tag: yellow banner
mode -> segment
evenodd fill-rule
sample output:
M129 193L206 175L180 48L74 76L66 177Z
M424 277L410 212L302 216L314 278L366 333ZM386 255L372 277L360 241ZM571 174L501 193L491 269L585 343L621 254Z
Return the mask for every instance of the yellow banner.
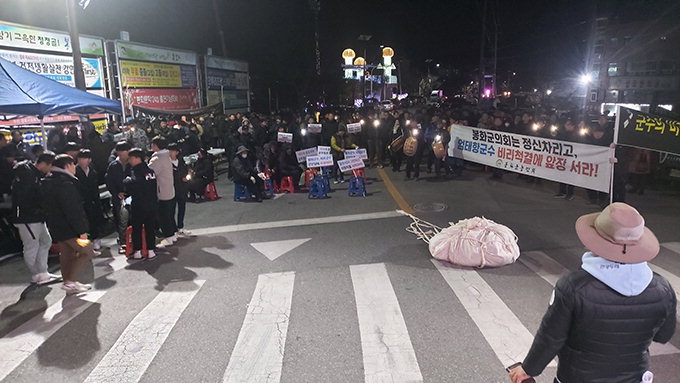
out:
M170 88L178 88L182 87L181 71L180 66L167 64L121 60L119 63L124 87L147 87Z

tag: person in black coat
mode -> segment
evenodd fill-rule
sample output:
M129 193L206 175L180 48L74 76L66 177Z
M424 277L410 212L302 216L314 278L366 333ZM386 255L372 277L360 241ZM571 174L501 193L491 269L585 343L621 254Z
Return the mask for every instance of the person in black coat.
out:
M189 180L190 182L189 170L183 158L178 144L172 143L168 145L169 153L173 167L173 171L175 194L175 204L173 208L173 217L175 214L175 209L177 210L176 221L179 236L187 237L192 233L184 229L184 219L186 211L186 206L189 190Z
M77 282L77 274L82 268L94 255L93 245L88 239L89 226L81 197L77 187L78 180L75 175L76 167L72 157L64 153L55 157L51 173L42 181L42 198L47 214L47 224L53 241L58 242L60 251L60 264L64 283L61 288L69 294L74 294L84 292L91 289L91 285Z
M189 184L189 189L190 195L189 200L193 202L201 202L204 200L204 196L207 185L214 182L214 169L212 160L205 149L201 149L198 153L198 159L195 164L194 162L192 175Z
M23 254L25 263L32 276L32 283L43 284L56 280L58 276L48 273L48 256L52 241L46 223L47 218L41 198L41 178L50 172L55 155L49 151L38 156L35 164L27 160L19 163L14 167L12 185L12 217L11 221L18 230L23 246Z
M148 259L155 258L155 234L157 226L157 218L158 202L156 177L154 171L148 167L145 161L146 156L143 150L138 148L134 148L129 152L130 176L126 177L124 181L124 185L125 195L131 197L130 216L130 223L132 227L133 258L138 259L142 258L141 250L143 249L142 242L142 229L144 229L146 244L148 251Z
M652 272L647 263L658 255L660 248L657 238L645 225L645 220L636 209L623 203L612 203L601 212L582 216L576 222L576 232L582 243L589 251L583 255L581 268L559 279L548 308L528 354L521 365L509 371L512 382L517 383L540 374L555 356L559 358L556 381L564 383L590 382L640 383L649 368L650 358L649 348L652 342L667 343L675 333L676 323L677 298L669 282L663 277Z
M292 177L294 186L297 187L302 173L303 172L298 162L294 151L290 144L283 144L278 157L277 170L274 174L274 178L279 185L282 178L288 176Z
M125 231L128 225L128 215L126 211L122 211L125 214L121 214L121 208L124 209L124 187L123 180L130 175L130 167L128 163L128 154L131 148L130 144L125 141L120 141L115 148L115 153L116 157L109 164L106 172L105 181L107 188L111 195L111 199L114 221L118 235L119 254L125 254Z
M88 219L90 239L94 241L94 248L97 252L101 247L101 239L100 227L103 221L103 212L100 197L99 190L98 173L91 167L92 157L90 149L82 149L77 156L76 176L79 180L78 189L83 200L85 212Z
M246 187L250 195L254 195L257 202L261 202L264 189L263 181L259 176L249 157L250 154L248 149L244 146L240 146L237 151L236 156L232 159L231 164L233 171L233 179L235 183Z

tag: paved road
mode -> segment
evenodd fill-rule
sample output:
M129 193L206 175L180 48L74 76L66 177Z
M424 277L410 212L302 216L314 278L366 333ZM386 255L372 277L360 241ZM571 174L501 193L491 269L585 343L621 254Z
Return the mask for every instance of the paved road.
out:
M95 291L80 297L65 298L58 285L26 288L26 272L19 258L0 264L0 380L8 382L62 381L67 382L474 382L507 382L503 366L523 357L547 305L555 281L562 273L578 268L582 249L572 228L577 216L596 210L581 197L573 201L551 199L554 184L529 185L509 175L500 184L479 171L471 171L459 179L440 181L425 176L421 181L403 181L403 174L369 170L368 198L349 198L344 184L326 200L308 200L304 194L286 195L261 204L232 202L232 186L221 180L217 187L223 198L215 202L189 206L187 226L198 234L161 254L157 260L130 263L116 254L115 247L106 252L85 271L84 278L94 280ZM498 269L466 270L431 261L426 245L404 230L412 219L395 211L414 207L413 214L439 225L478 214L510 226L518 235L523 253L518 263ZM676 231L680 207L678 198L649 192L645 197L631 196L631 203L638 206L664 246L653 266L680 288L680 240ZM653 368L659 382L675 382L680 364L680 337L676 336L668 345L653 347ZM538 382L552 382L553 367L548 367Z

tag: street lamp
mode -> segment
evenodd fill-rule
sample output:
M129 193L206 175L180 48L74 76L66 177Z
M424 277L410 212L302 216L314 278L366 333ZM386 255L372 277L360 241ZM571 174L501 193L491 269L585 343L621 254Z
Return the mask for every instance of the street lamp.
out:
M591 74L584 74L579 77L579 82L585 85L586 85L592 82L593 78Z
M547 89L546 91L546 95L549 96L551 95L553 91L551 90L553 89Z

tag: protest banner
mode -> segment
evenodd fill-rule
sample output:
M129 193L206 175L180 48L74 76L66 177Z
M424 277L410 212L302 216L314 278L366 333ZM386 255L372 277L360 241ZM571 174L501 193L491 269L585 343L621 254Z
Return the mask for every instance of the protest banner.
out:
M318 154L321 155L327 155L331 154L331 147L329 146L318 146L317 149Z
M341 172L348 172L356 169L360 169L365 167L364 161L357 157L353 157L355 158L351 158L338 161L338 165Z
M347 132L350 133L357 133L361 132L362 128L362 127L361 123L349 123L351 124L347 124Z
M277 142L288 143L292 143L293 139L293 135L292 133L288 133L278 132L277 135Z
M301 151L296 151L296 155L298 163L302 163L306 162L306 158L312 156L316 156L317 154L317 148L307 148L309 149L299 150Z
M321 133L322 129L322 124L308 124L307 129L308 133Z
M620 107L617 117L617 121L618 135L617 144L631 146L675 154L680 154L680 121L673 120L665 118L623 107Z
M451 141L448 152L449 156L506 170L594 190L605 192L609 191L611 175L611 149L607 147L583 144L468 127L460 125L453 125L451 131Z
M309 168L317 168L331 166L334 164L332 155L318 155L316 156L310 156L306 158L307 166Z
M359 158L363 160L368 160L367 150L365 149L347 149L349 150L345 150L344 155L345 159L354 158Z

